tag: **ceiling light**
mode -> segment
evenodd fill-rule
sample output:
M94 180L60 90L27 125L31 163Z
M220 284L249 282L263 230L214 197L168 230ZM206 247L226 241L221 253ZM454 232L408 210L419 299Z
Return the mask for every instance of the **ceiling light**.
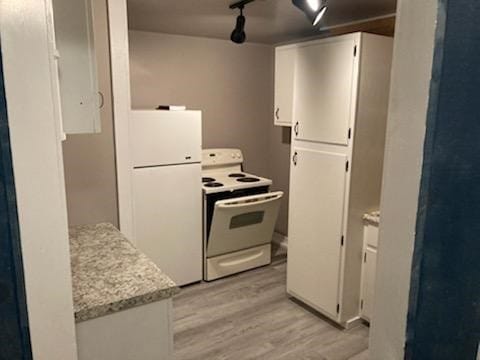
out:
M231 35L231 39L234 43L241 44L245 42L247 37L246 36L245 29L246 19L243 15L243 10L246 4L255 1L253 0L243 0L237 2L230 5L230 9L240 9L240 14L236 20L236 25Z
M317 11L319 10L320 6L320 0L307 0L308 5L309 5L311 10L316 12Z
M243 7L241 7L240 10L241 12L236 21L236 25L231 35L231 39L234 43L241 44L245 42L246 38L246 34L244 30L245 28L246 19L243 15Z
M317 14L313 22L313 26L316 26L318 24L325 14L327 10L328 9L326 5L324 6L323 6Z
M313 26L317 25L325 14L327 10L327 6L325 0L292 0L292 3L298 8L304 12L306 16Z

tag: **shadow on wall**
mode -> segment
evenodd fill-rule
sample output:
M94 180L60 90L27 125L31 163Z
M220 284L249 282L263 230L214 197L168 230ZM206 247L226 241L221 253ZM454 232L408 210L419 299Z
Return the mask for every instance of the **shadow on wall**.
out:
M285 193L277 222L276 231L283 235L288 235L288 217L289 195L290 165L291 127L284 127L274 126L273 121L269 132L270 136L270 154L272 154L268 167L268 175L273 181L273 190L279 190Z

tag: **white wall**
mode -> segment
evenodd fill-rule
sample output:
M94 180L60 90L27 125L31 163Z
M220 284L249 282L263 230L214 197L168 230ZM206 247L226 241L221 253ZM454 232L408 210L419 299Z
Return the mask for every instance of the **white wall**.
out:
M247 170L262 175L267 176L268 142L268 131L273 105L273 47L264 45L251 44L237 45L229 41L203 38L134 31L129 31L132 107L135 109L154 108L160 104L180 104L203 112L203 146L207 148L216 147L238 147L243 150L246 160Z
M132 107L153 109L160 104L179 104L203 111L203 148L222 147L239 147L245 155L245 170L261 176L271 177L274 183L274 189L286 192L277 228L281 232L286 233L287 223L289 164L289 144L284 141L281 129L273 126L274 50L272 46L246 43L240 46L229 41L223 40L135 31L129 31Z
M29 321L34 360L73 360L77 358L75 337L66 207L59 123L56 119L51 78L50 56L47 37L46 18L46 9L51 8L50 0L0 0L0 32L4 66L6 92L14 172L17 197Z
M370 360L394 360L403 359L405 341L411 270L415 233L416 220L423 156L423 150L432 64L435 27L437 12L437 0L400 0L398 6L389 115L387 133L387 138L381 211L380 241L377 274L375 306L371 332Z

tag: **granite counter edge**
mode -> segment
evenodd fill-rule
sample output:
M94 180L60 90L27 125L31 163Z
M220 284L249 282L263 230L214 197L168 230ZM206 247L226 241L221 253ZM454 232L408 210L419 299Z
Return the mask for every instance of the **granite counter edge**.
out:
M106 316L137 307L172 298L174 296L180 292L179 288L177 286L155 291L151 293L139 295L131 298L121 300L108 304L104 304L75 311L75 321L77 324L83 322Z

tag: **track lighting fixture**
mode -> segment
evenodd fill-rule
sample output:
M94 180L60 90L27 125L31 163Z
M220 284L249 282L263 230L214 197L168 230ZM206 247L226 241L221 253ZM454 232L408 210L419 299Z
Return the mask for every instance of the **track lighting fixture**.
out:
M293 5L302 10L312 25L316 27L327 11L327 0L292 0ZM256 0L241 0L230 5L230 9L240 9L240 14L236 20L236 25L231 34L231 39L234 43L243 44L247 38L245 30L246 19L243 13L245 6Z
M244 16L243 15L243 7L244 6L240 7L240 15L238 16L236 21L236 25L231 35L231 40L235 43L240 44L244 43L246 39L245 26L246 20Z
M255 1L253 0L243 0L230 5L230 9L240 9L240 14L236 20L236 25L231 35L231 40L235 43L239 44L243 44L246 40L246 36L245 29L246 19L243 14L243 10L246 4Z
M306 16L312 24L313 26L317 25L325 14L327 10L327 5L325 0L292 0L292 3L298 8L304 12Z

